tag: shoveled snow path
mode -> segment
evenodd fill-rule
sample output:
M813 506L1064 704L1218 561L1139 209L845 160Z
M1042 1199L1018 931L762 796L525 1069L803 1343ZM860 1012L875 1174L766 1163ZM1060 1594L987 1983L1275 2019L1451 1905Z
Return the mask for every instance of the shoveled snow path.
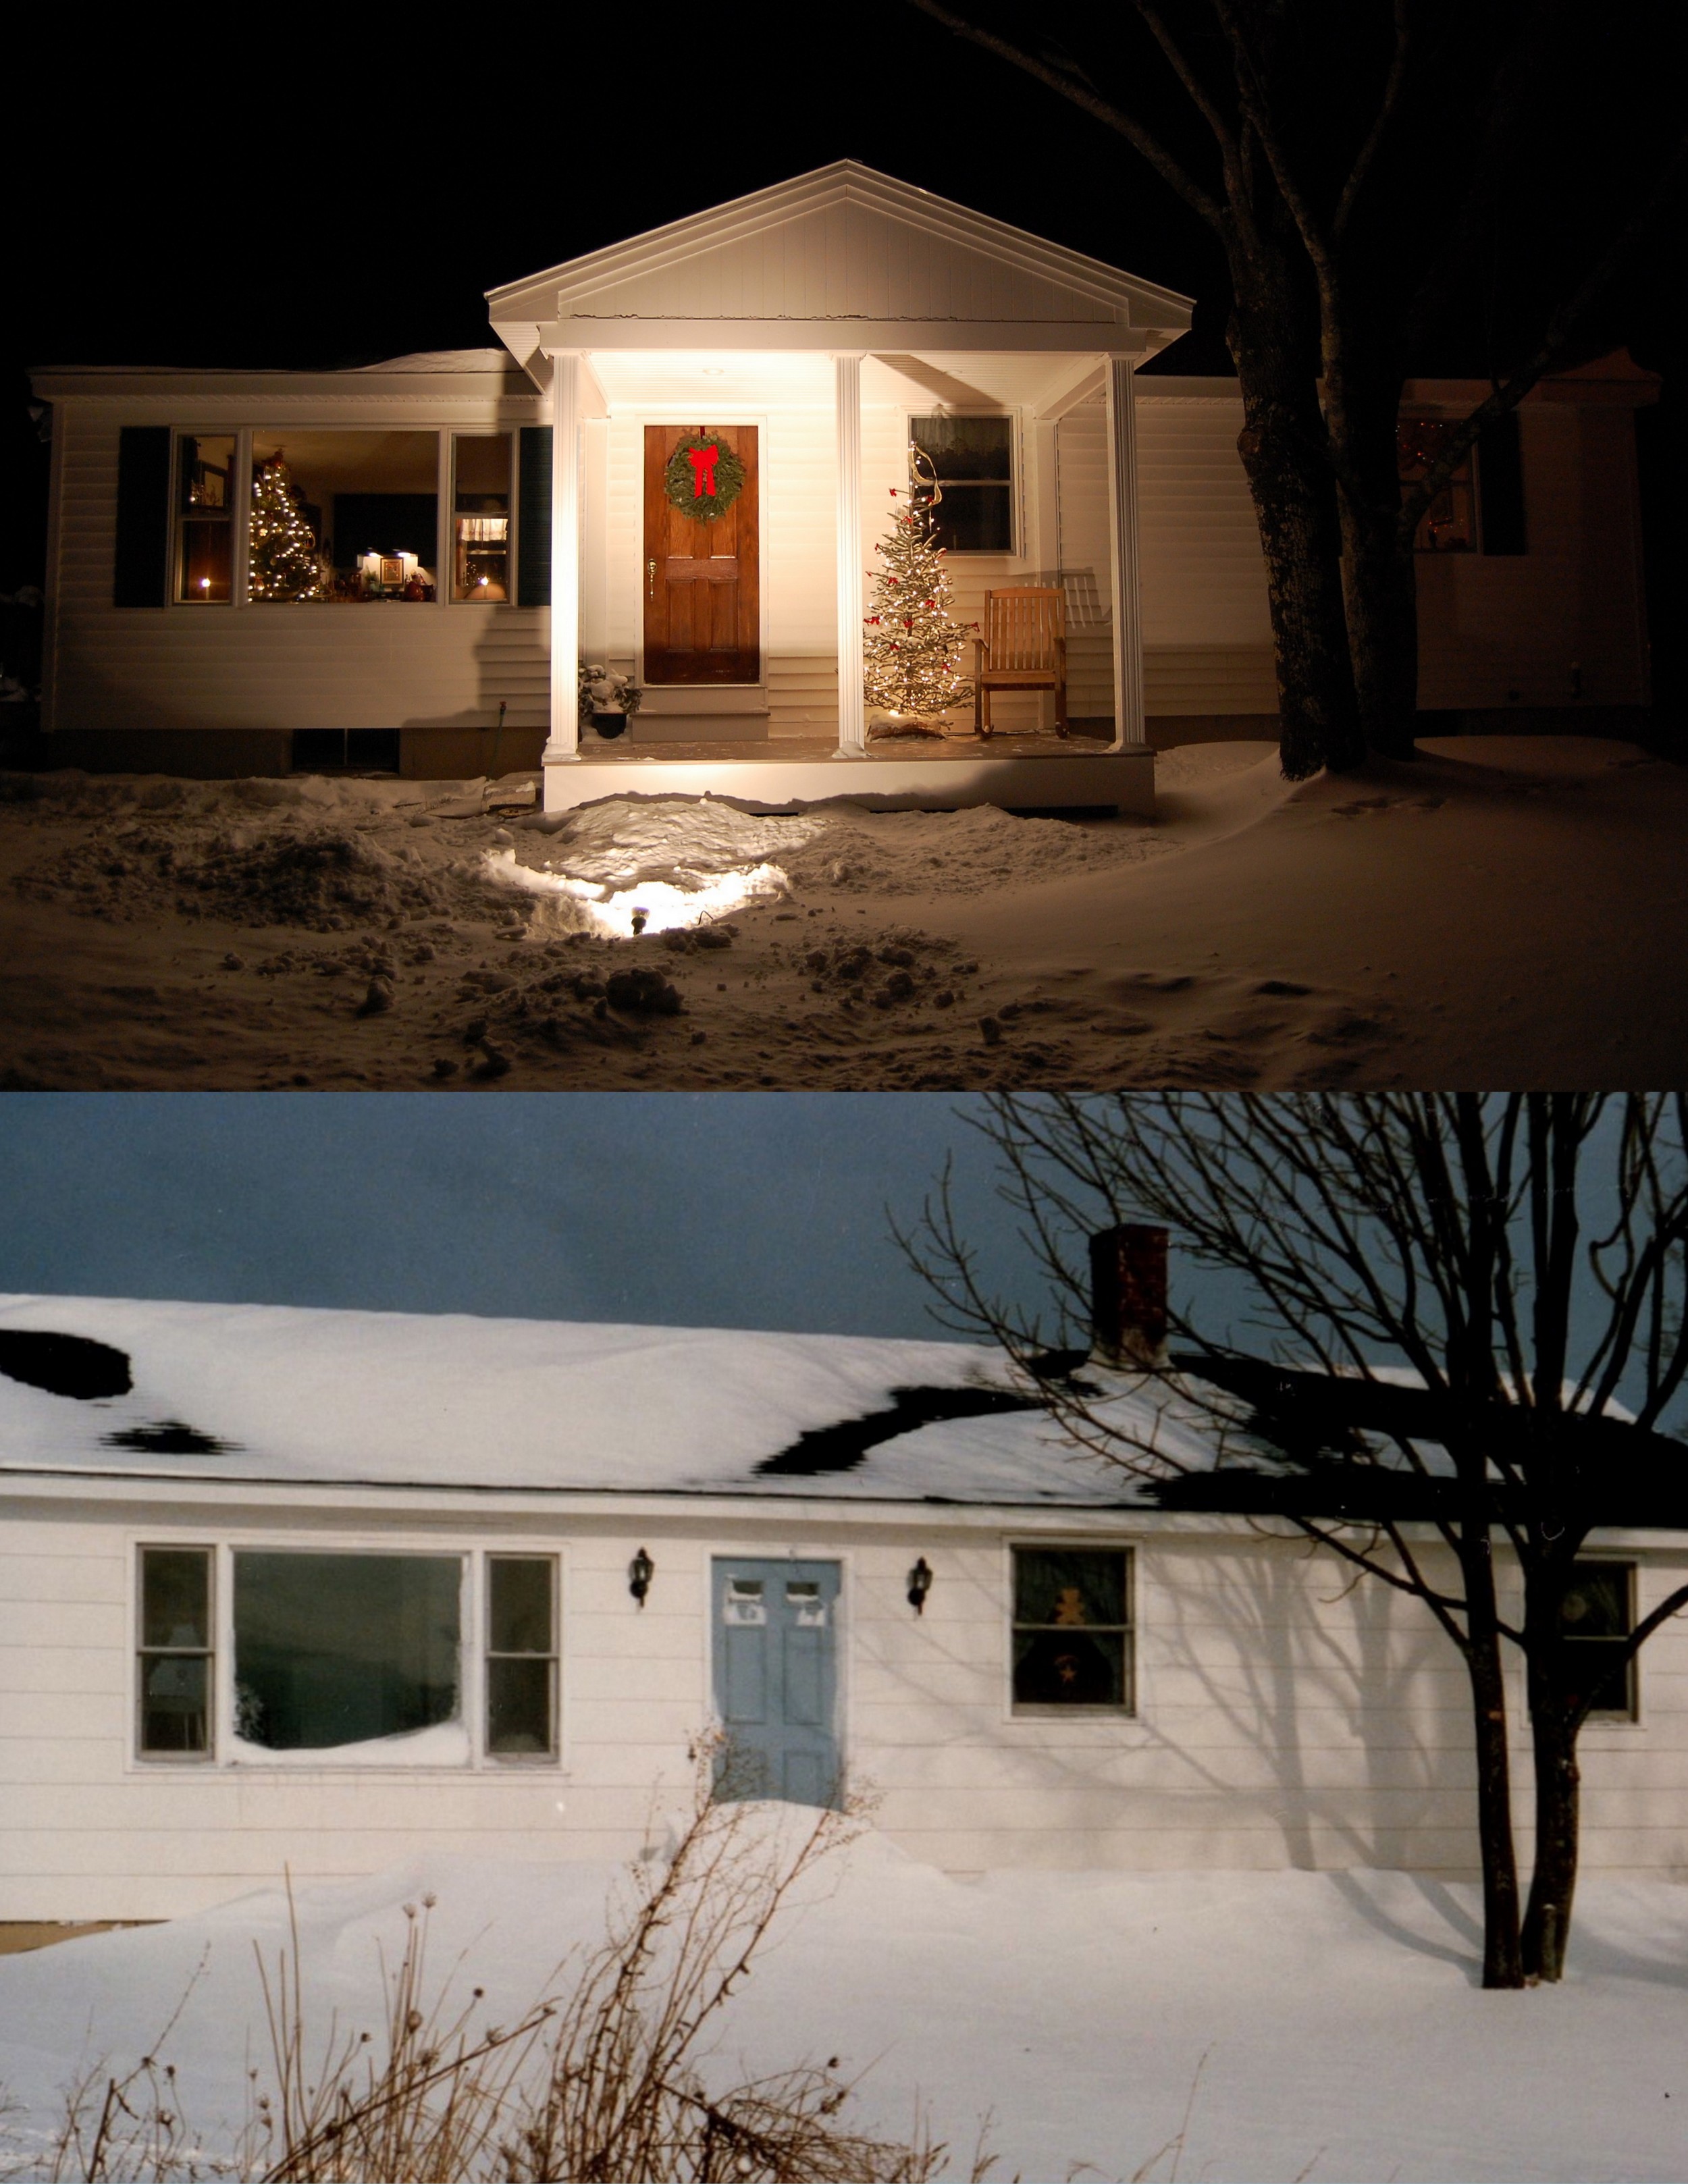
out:
M998 1874L972 1880L942 1875L869 1835L803 1888L801 1902L733 2007L718 2068L771 2071L809 2056L870 2070L856 2119L900 2130L918 2093L965 2175L979 2117L991 2110L1000 2178L1061 2179L1079 2162L1106 2178L1130 2178L1190 2120L1177 2173L1186 2179L1559 2180L1676 2179L1688 2172L1688 1889L1663 1882L1586 1881L1569 1979L1559 1989L1489 1996L1475 1986L1475 1889L1396 1874ZM57 2092L82 2058L147 2052L202 1954L207 1967L166 2054L178 2064L184 2108L201 2132L242 2108L244 2070L264 2053L252 1940L273 1953L286 1935L279 1889L169 1925L91 1938L0 1962L0 2079L29 2111L11 2133L49 2123ZM393 1961L403 1942L402 1903L437 1894L430 1963L441 1974L465 1952L454 1985L486 1984L488 2011L508 2022L574 1945L598 1938L610 1868L434 1859L378 1879L305 1889L298 1897L315 2031L377 2021L376 1942Z

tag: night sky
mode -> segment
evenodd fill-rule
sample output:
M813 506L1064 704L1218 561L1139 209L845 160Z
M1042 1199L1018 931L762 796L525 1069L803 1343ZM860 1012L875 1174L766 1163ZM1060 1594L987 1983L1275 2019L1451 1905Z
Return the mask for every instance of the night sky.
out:
M820 11L725 0L706 11L642 8L269 18L236 39L212 23L165 26L155 10L92 22L72 10L37 10L7 39L12 131L0 400L0 591L39 575L44 459L27 417L25 364L110 362L287 366L356 365L413 350L487 343L483 289L846 155L1196 296L1201 307L1185 365L1223 369L1224 266L1212 237L1117 136L898 0ZM1450 339L1467 366L1579 248L1576 220L1605 217L1666 130L1675 72L1648 57L1668 9L1570 11L1579 42L1518 164L1479 293L1460 305ZM1204 143L1128 8L1080 0L1056 13L1021 0L981 0L974 14L1036 49L1069 55L1199 159ZM1680 348L1680 281L1642 262L1588 331L1590 351L1625 338L1662 365ZM1429 25L1448 55L1429 99L1455 133L1468 127L1460 56L1493 0ZM1310 19L1329 6L1331 85L1352 76L1352 0L1302 0ZM1542 193L1559 192L1543 235L1524 240ZM1434 220L1435 148L1423 157L1425 218ZM1334 95L1313 75L1310 108Z

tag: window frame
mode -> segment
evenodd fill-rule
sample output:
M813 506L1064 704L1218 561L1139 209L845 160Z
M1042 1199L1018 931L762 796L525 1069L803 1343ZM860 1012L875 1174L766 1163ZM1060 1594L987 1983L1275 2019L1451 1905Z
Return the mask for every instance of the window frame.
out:
M326 1773L361 1779L418 1774L453 1779L508 1772L511 1769L563 1770L568 1749L567 1680L563 1674L569 1593L566 1545L549 1539L536 1542L504 1534L473 1540L426 1535L410 1528L393 1537L362 1531L331 1539L292 1528L272 1534L220 1531L187 1525L168 1535L137 1529L125 1537L130 1630L125 1772L139 1774L174 1765L209 1766L216 1774L269 1779ZM463 1761L378 1764L335 1758L336 1747L307 1748L272 1755L270 1762L234 1756L235 1689L234 1559L238 1553L393 1555L454 1559L460 1564L459 1626L460 1715L468 1734L469 1752ZM210 1557L210 1691L208 1752L191 1754L148 1753L141 1742L142 1554L147 1550L203 1552ZM548 1559L552 1566L553 1670L552 1680L553 1749L549 1754L494 1755L487 1749L487 1646L491 1559Z
M529 1768L554 1765L560 1758L561 1746L560 1561L554 1552L504 1548L484 1550L482 1554L482 1622L479 1668L482 1686L482 1724L478 1747L481 1758L495 1768ZM547 1663L549 1741L545 1751L537 1753L494 1751L492 1742L492 1685L493 1663L506 1660L543 1660ZM499 1563L535 1562L545 1564L549 1578L549 1647L546 1652L501 1651L493 1644L493 1570Z
M1639 1650L1624 1663L1624 1696L1621 1705L1591 1707L1584 1719L1585 1729L1639 1725L1642 1717ZM1624 1581L1626 1628L1618 1636L1632 1635L1636 1625L1640 1562L1632 1556L1596 1553L1575 1556L1571 1568L1574 1585L1578 1571L1589 1567L1620 1572ZM1562 1624L1561 1643L1571 1648L1580 1643L1601 1643L1599 1640L1582 1641L1564 1633Z
M495 423L489 427L465 426L454 424L441 427L443 438L441 503L447 559L442 564L443 582L437 588L437 599L445 604L487 610L517 604L519 521L517 507L520 466L519 424ZM456 594L457 521L457 450L459 440L502 437L507 444L508 480L505 543L505 592L503 599L488 601Z
M1025 470L1022 410L1011 405L983 405L964 407L939 405L918 410L907 406L904 408L902 446L905 479L898 485L900 493L905 489L907 451L915 442L914 426L916 418L962 419L974 417L1005 420L1009 425L1009 492L1010 543L1006 548L966 549L951 546L943 549L947 559L972 565L1012 562L1022 559L1026 528L1023 507ZM999 484L1001 481L981 481L973 482Z
M1142 1719L1140 1671L1139 1662L1140 1625L1136 1542L1128 1540L1075 1540L1067 1536L1043 1539L1019 1537L1006 1540L1004 1685L1007 1719L1015 1723L1086 1722L1136 1726ZM1123 1624L1087 1626L1097 1630L1119 1631L1124 1639L1123 1668L1123 1698L1120 1703L1036 1703L1018 1702L1014 1692L1015 1641L1018 1631L1061 1626L1022 1624L1017 1619L1017 1560L1022 1553L1111 1555L1118 1557L1123 1563Z
M222 1665L220 1640L221 1591L216 1549L202 1540L171 1540L149 1537L134 1542L131 1557L133 1591L131 1612L131 1740L136 1760L148 1767L216 1766L223 1763L220 1697ZM149 1646L145 1642L145 1557L149 1554L199 1554L206 1562L206 1642L202 1647ZM144 1741L145 1681L150 1662L175 1658L203 1659L206 1663L206 1742L203 1751L149 1750Z
M172 424L166 605L204 610L208 607L232 607L237 603L246 572L243 549L247 526L239 520L245 506L243 482L250 467L242 468L250 445L237 427L225 424L207 428ZM214 439L228 441L231 447L226 514L230 532L229 594L222 600L197 600L183 594L187 524L217 520L191 515L184 504L186 444Z

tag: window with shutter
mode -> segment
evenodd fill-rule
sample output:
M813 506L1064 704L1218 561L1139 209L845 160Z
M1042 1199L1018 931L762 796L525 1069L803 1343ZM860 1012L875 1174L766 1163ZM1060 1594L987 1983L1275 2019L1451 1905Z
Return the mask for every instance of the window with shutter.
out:
M170 523L171 430L167 426L125 426L120 435L117 517L113 602L119 608L162 608L166 603Z
M522 427L520 432L517 576L517 604L525 607L549 605L551 592L551 482L553 434L551 426Z

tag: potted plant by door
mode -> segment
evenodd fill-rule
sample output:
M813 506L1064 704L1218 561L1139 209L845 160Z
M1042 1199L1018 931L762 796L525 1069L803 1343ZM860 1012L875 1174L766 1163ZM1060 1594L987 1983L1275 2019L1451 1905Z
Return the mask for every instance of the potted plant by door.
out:
M630 675L600 665L582 663L579 671L579 705L582 726L590 725L601 739L613 739L623 734L628 718L638 710L643 693Z

